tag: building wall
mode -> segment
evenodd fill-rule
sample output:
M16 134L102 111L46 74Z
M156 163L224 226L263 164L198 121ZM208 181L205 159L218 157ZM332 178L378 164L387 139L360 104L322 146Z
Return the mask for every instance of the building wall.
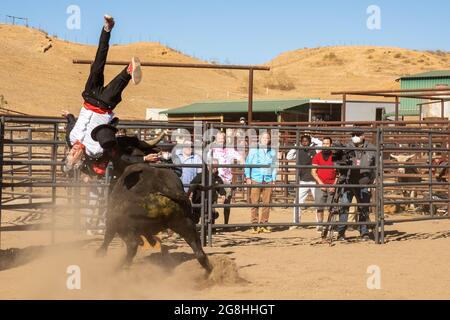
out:
M441 117L442 107L441 103L434 103L430 105L424 105L422 108L422 119L427 118L439 118ZM444 117L448 119L450 119L450 101L448 101L444 103Z
M168 109L154 108L147 108L146 111L146 120L162 121L166 121L167 119L167 115L160 112L163 112L167 110Z
M385 113L395 112L395 103L381 102L367 102L347 101L346 110L346 120L351 122L356 121L376 121L376 109L380 108L384 108Z
M450 86L450 78L429 78L425 79L407 79L401 80L401 89L412 89L435 88L436 86L441 84ZM408 112L412 111L419 115L420 109L417 105L422 102L426 102L419 99L401 98L400 103L401 101L400 110L403 112Z

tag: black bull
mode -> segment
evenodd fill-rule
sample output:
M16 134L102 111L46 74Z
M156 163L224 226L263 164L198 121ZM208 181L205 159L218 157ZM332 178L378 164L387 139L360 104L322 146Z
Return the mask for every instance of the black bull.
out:
M149 242L153 242L152 236L166 229L170 229L179 234L190 246L194 252L197 259L204 269L211 273L212 268L206 255L202 248L199 235L195 224L192 220L192 207L189 199L184 191L181 181L173 170L152 168L146 164L136 164L128 166L115 185L110 194L106 219L106 230L103 244L98 250L99 255L105 254L109 245L117 233L126 244L127 248L127 255L122 265L129 266L136 254L139 245L142 241L141 236L145 237Z

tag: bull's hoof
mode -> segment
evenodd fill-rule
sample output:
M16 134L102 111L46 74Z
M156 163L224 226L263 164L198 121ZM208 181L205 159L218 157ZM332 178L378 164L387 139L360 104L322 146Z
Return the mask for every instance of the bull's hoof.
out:
M169 250L167 246L163 245L161 245L161 255L163 256L167 256L169 254Z
M208 276L212 273L213 269L213 266L212 265L209 261L203 266Z
M115 272L118 273L125 272L125 273L130 271L131 269L131 264L124 262L126 263L121 263L116 266L115 268Z
M94 255L98 258L101 258L106 256L107 252L107 250L103 248L100 248L96 250L96 254Z

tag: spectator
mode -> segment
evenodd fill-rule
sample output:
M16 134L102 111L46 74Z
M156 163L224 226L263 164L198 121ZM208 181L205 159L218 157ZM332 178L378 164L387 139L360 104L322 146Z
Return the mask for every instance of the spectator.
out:
M123 128L122 128L120 129L119 129L116 135L118 137L127 136L127 130Z
M199 173L191 182L188 192L188 196L191 197L192 196L191 200L193 204L201 204L201 197L203 189L201 183L202 185L202 179L203 173ZM212 181L213 185L222 185L225 183L220 176L219 171L217 167L213 167ZM212 191L212 204L216 204L218 199L218 195L225 196L226 192L224 188L220 187L221 188L214 188ZM197 208L193 208L193 221L198 224L200 220L201 214L201 208L195 207ZM217 211L213 209L212 216L212 223L214 224L219 215ZM205 189L205 204L209 203L208 202L209 192ZM210 170L206 169L206 174L205 179L206 183L209 183L209 171ZM219 163L215 158L213 164L217 164Z
M233 148L226 146L226 135L224 132L220 132L216 135L216 139L214 147L210 149L207 156L208 160L214 159L218 161L218 164L222 165L226 165L233 164L236 159L240 163L244 163L244 159L241 157L240 153ZM224 184L231 185L233 176L231 168L219 168L218 173ZM224 204L231 204L232 194L235 188L227 187L225 189L226 193L224 201ZM224 224L229 224L230 208L224 208Z
M276 163L277 165L277 153L270 146L270 134L266 132L261 135L257 148L251 148L247 157L246 162L247 165L269 165L269 168L245 168L246 184L269 184L274 185L276 180L277 172ZM271 204L272 187L267 187L265 188L251 188L250 197L250 203L255 204L259 203L261 196L263 204ZM251 223L256 225L259 223L264 224L269 222L270 207L266 207L262 209L262 215L260 219L259 215L259 211L257 207L251 208ZM272 231L268 228L262 227L252 227L252 233L260 233L258 232L268 233Z
M355 150L344 151L344 158L348 164L357 167L366 167L375 165L376 155L375 151L370 151L366 149L375 149L375 146L366 141L364 133L360 132L352 133L352 142L346 145L346 147L355 148ZM368 204L371 200L371 194L368 187L358 188L344 188L341 200L341 204L351 204L353 199L355 196L358 204ZM349 169L347 175L347 183L356 185L360 184L365 185L369 185L373 183L375 179L375 171L370 169ZM359 207L358 210L359 213L358 218L359 222L369 221L369 207ZM370 240L369 230L367 225L361 225L359 229L362 241L366 241ZM343 207L341 211L339 222L348 222L348 207ZM348 226L337 226L338 236L338 240L345 240L345 232Z
M316 154L316 150L311 149L307 149L309 147L322 146L322 142L318 139L311 138L309 135L303 135L300 140L301 140L301 144L305 149L293 149L288 152L287 156L287 160L297 160L297 165L312 165L312 159ZM311 173L311 169L307 168L301 168L297 170L299 184L304 185L312 185L317 183ZM298 187L298 203L302 205L305 201L309 191L310 191L315 200L315 187ZM298 208L294 208L293 219L293 223L301 223L301 216L302 210L299 206ZM291 230L298 228L294 226L290 228Z
M320 185L332 185L337 183L337 178L336 169L332 168L313 168L311 171L312 175L319 186ZM315 198L317 204L331 204L332 198L336 188L321 187L317 187L315 191ZM324 149L323 151L315 155L312 161L313 166L334 166L333 157L332 151ZM324 222L324 207L319 207L316 212L316 221L320 223ZM327 137L322 140L322 146L325 148L330 148L332 145L332 138ZM322 232L322 226L318 226L317 229L318 232Z
M173 163L182 165L191 164L202 164L202 160L201 157L194 153L193 153L191 141L185 139L183 148L176 150L176 154L173 160ZM181 179L184 186L185 192L188 192L191 181L195 178L197 174L201 172L201 168L191 167L182 167L182 172Z

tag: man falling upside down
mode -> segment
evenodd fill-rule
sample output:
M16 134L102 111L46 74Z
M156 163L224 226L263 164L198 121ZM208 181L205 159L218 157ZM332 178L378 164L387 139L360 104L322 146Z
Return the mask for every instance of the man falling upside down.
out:
M111 123L114 118L113 110L122 101L121 94L131 80L136 86L141 80L142 76L139 58L133 57L129 65L111 81L108 85L104 86L104 72L111 34L113 28L115 23L113 17L106 15L104 17L104 26L101 33L99 45L94 62L91 67L90 74L83 93L84 103L77 120L65 110L63 116L69 120L67 141L69 145L70 149L65 165L65 171L69 171L82 165L84 156L95 159L100 158L103 153L103 149L98 142L93 140L91 136L92 130L99 126Z

